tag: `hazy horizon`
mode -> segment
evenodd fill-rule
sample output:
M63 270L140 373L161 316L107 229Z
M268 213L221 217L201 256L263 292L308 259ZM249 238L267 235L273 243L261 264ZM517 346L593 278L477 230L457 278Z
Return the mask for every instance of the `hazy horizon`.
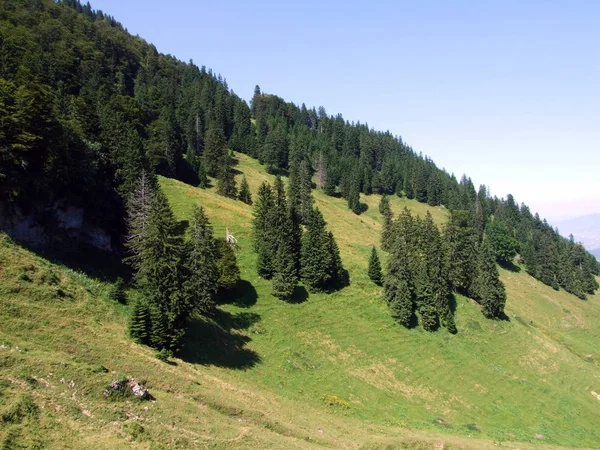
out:
M359 122L400 136L415 150L431 157L436 164L459 177L465 172L476 185L487 184L493 196L504 197L509 193L550 221L576 217L600 212L600 177L595 173L600 165L600 127L596 126L600 111L600 52L596 43L600 41L600 5L593 2L550 3L540 2L488 2L484 5L460 1L363 5L355 2L302 3L302 7L274 2L247 3L175 2L97 0L91 6L114 16L131 32L156 45L159 51L209 67L227 79L230 89L249 101L256 83L264 91L308 107L323 105L329 114L342 113L346 120Z

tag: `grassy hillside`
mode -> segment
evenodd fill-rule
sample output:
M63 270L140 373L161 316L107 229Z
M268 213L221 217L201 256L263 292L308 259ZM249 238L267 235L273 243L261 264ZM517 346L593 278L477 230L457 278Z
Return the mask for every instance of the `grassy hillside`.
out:
M351 286L333 294L304 295L299 291L295 304L284 303L270 295L271 283L256 277L251 235L252 207L170 179L159 180L179 221L189 220L194 205L204 205L218 236L228 227L239 241L237 253L243 280L238 297L222 307L215 321L198 320L192 325L184 353L169 364L157 360L152 350L131 343L125 330L127 307L112 304L107 297L109 284L46 261L2 237L0 245L0 441L5 447L104 448L248 448L498 448L600 447L600 430L597 426L600 402L592 393L600 393L600 295L582 301L536 282L524 272L501 272L508 294L506 322L486 321L473 301L458 296L456 315L458 335L404 329L394 324L381 297L381 289L370 282L366 274L370 245L379 243L381 224L377 196L360 198L369 208L361 217L349 212L345 201L314 192L314 196L338 242L345 267L350 271ZM102 393L106 385L120 374L146 381L157 402L131 400L107 401ZM246 175L253 194L263 180L273 180L256 161L240 154L237 169ZM390 199L395 213L405 206L424 216L428 206L395 197ZM430 211L438 224L445 221L446 213L437 208Z

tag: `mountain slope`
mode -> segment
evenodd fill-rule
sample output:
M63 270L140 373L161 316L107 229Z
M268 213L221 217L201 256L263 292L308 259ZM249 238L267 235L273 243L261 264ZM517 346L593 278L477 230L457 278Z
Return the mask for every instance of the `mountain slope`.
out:
M242 295L221 307L215 321L197 320L192 326L184 353L170 365L155 359L153 350L131 343L125 328L127 308L107 301L109 285L37 257L3 237L0 249L1 304L0 358L2 418L33 400L38 412L0 423L1 442L30 447L72 448L81 446L106 448L162 446L231 448L376 447L453 448L490 448L499 441L519 442L519 449L538 446L597 447L600 437L594 423L600 403L591 393L600 391L600 369L595 354L600 338L598 295L584 302L562 292L556 292L521 272L501 272L508 291L507 311L511 322L487 321L475 303L463 297L457 297L457 335L408 330L394 324L381 297L381 289L369 282L366 271L370 245L378 242L381 220L377 211L378 196L363 197L370 209L361 217L348 212L344 200L313 193L339 243L344 264L350 272L351 286L331 295L312 295L302 303L286 304L270 296L270 283L255 276L251 237L252 207L164 177L159 180L179 220L188 220L194 204L204 205L218 235L228 226L239 242L237 254L242 272ZM101 392L118 373L145 381L157 402L107 401ZM240 154L237 169L247 176L253 194L262 180L272 179L256 161ZM406 204L416 213L425 214L426 205L395 197L391 199L394 212ZM438 223L444 222L445 212L437 208L432 211Z
M579 242L579 241L597 257L600 250L600 214L592 214L584 216L556 222L554 226L558 227L561 234L568 237L570 234L574 235L575 240Z

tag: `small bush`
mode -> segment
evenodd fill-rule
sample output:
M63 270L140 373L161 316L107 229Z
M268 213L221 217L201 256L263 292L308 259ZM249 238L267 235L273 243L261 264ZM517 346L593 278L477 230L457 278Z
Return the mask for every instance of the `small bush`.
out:
M126 429L129 435L133 438L137 440L138 440L142 437L145 430L144 429L138 422L133 422L131 423L126 425Z
M105 366L101 365L100 365L93 369L93 373L108 373L109 371Z
M114 284L111 289L109 293L109 299L115 302L121 303L126 305L127 301L125 290L125 283L123 279L119 277Z
M333 406L340 407L343 409L347 409L351 408L349 402L345 401L334 395L330 395L326 394L322 395L321 399L329 406Z
M155 354L156 358L163 362L168 362L169 358L173 357L173 352L167 349L164 348Z

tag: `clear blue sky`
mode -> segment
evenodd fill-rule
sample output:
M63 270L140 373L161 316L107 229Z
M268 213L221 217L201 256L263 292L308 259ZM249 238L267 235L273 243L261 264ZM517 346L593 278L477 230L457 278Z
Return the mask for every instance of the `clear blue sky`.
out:
M500 198L511 192L519 202L524 201L544 217L554 219L600 212L600 1L406 1L372 2L334 1L216 1L94 0L92 6L116 17L132 34L139 34L162 52L206 66L223 75L236 93L249 101L255 85L295 103L325 107L330 115L341 112L347 120L366 122L372 127L400 135L416 151L430 156L441 167L459 176L465 172L478 185L484 183Z

